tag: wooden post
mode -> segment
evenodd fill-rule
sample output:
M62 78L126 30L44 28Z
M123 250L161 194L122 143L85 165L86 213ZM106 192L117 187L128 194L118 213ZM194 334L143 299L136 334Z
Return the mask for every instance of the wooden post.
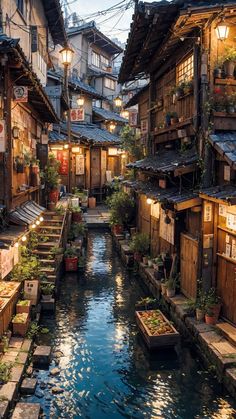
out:
M13 178L13 149L12 138L11 109L12 87L11 83L9 66L5 62L4 70L5 68L4 75L4 91L3 95L4 111L4 117L6 125L6 151L4 161L4 180L3 178L4 186L4 199L7 209L10 210L12 205L12 192L13 184L12 186Z

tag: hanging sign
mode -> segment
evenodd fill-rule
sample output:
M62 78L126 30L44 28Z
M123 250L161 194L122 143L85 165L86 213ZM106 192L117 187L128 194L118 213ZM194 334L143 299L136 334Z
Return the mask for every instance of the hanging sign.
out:
M61 150L59 151L58 149L57 154L57 159L60 163L59 174L62 175L68 175L69 168L68 153L67 151Z
M130 112L129 115L129 125L132 127L136 127L137 125L137 112Z
M9 250L1 250L0 253L0 279L4 279L11 271L13 268L15 263L14 258L14 248L10 246Z
M24 86L16 86L13 88L14 100L19 103L28 102L28 87Z
M5 127L5 122L4 120L0 120L0 152L5 152L6 150L6 144Z
M76 155L75 159L76 167L76 175L84 175L84 155L78 155L80 154Z
M235 231L236 229L236 215L229 213L227 213L226 223L226 227Z
M225 218L226 218L227 214L227 209L226 205L220 204L219 207L219 215Z
M75 108L70 110L71 120L71 122L75 122L84 121L84 108L80 107L81 108Z
M205 203L204 208L204 222L211 222L212 220L212 204L210 203Z

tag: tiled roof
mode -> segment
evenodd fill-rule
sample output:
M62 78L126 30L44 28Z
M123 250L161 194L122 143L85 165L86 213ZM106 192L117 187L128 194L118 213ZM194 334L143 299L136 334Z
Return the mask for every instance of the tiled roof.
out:
M166 174L174 171L179 168L181 168L197 163L199 158L195 150L191 149L183 153L173 150L165 150L160 152L160 153L132 163L130 163L126 166L129 168L135 168L140 170L149 171L157 173L162 173Z
M180 191L178 188L174 187L166 189L163 189L157 186L156 186L149 182L135 181L123 181L123 185L127 186L135 190L136 192L144 194L148 197L159 202L168 202L174 205L187 201L194 198L198 198L198 193L190 190L187 191L185 190Z
M86 93L97 99L99 99L106 100L107 98L94 89L95 88L85 83L79 79L77 78L73 78L69 80L69 85L71 85L76 89L80 90L84 93Z
M122 117L118 114L114 112L102 108L94 107L93 106L93 110L94 114L101 118L103 120L113 121L118 122L122 124L126 124L128 122L127 119L126 119Z
M149 83L144 86L138 89L137 90L136 92L129 101L125 104L125 108L130 108L128 107L134 106L138 103L139 99L143 92L144 93L149 87Z
M233 132L225 132L219 133L212 135L210 135L209 140L212 145L221 156L226 160L229 165L236 169L236 131L231 131Z
M226 185L222 186L216 186L200 190L200 196L203 197L209 197L209 199L218 200L223 201L229 204L234 205L236 204L236 186Z
M43 5L46 17L48 21L48 24L49 30L52 36L54 43L64 45L67 41L67 37L65 27L64 20L59 0L42 0Z
M84 140L92 143L93 144L101 145L106 144L120 144L120 138L106 130L98 128L96 124L82 123L72 123L71 126L72 141L75 143L79 141L83 141ZM67 129L66 124L61 124L61 131L64 133L59 133L56 129L50 133L49 137L51 143L61 142L66 141L67 138L65 134Z

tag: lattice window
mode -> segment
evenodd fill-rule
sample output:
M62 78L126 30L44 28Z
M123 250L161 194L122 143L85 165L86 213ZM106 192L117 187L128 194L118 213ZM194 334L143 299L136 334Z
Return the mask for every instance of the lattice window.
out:
M176 76L177 80L177 84L179 84L184 81L188 81L192 79L194 74L194 65L193 54L191 55L180 63L177 67Z

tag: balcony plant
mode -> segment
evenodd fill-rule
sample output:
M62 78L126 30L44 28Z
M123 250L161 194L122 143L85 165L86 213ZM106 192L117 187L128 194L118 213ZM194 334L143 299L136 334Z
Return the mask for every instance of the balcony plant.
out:
M13 333L17 335L19 335L23 337L26 335L28 329L29 323L29 317L27 313L21 313L15 315L12 320L13 328Z
M44 282L46 283L41 283L41 288L42 298L44 301L48 301L52 299L53 293L55 289L55 285L51 283L48 283Z
M130 246L131 249L134 253L134 259L138 262L140 262L142 260L142 256L148 253L149 249L150 243L149 235L144 233L138 233L133 236Z
M177 112L171 112L170 115L170 121L171 125L173 125L177 123L178 123L178 116Z
M235 65L236 61L236 51L235 47L226 47L224 56L223 57L223 65L225 74L227 78L234 78Z
M73 271L77 271L78 267L78 256L76 248L72 247L68 247L70 248L67 248L64 254L65 266L65 268L66 272Z
M191 80L187 80L182 83L182 87L184 95L187 95L193 92L193 81Z

